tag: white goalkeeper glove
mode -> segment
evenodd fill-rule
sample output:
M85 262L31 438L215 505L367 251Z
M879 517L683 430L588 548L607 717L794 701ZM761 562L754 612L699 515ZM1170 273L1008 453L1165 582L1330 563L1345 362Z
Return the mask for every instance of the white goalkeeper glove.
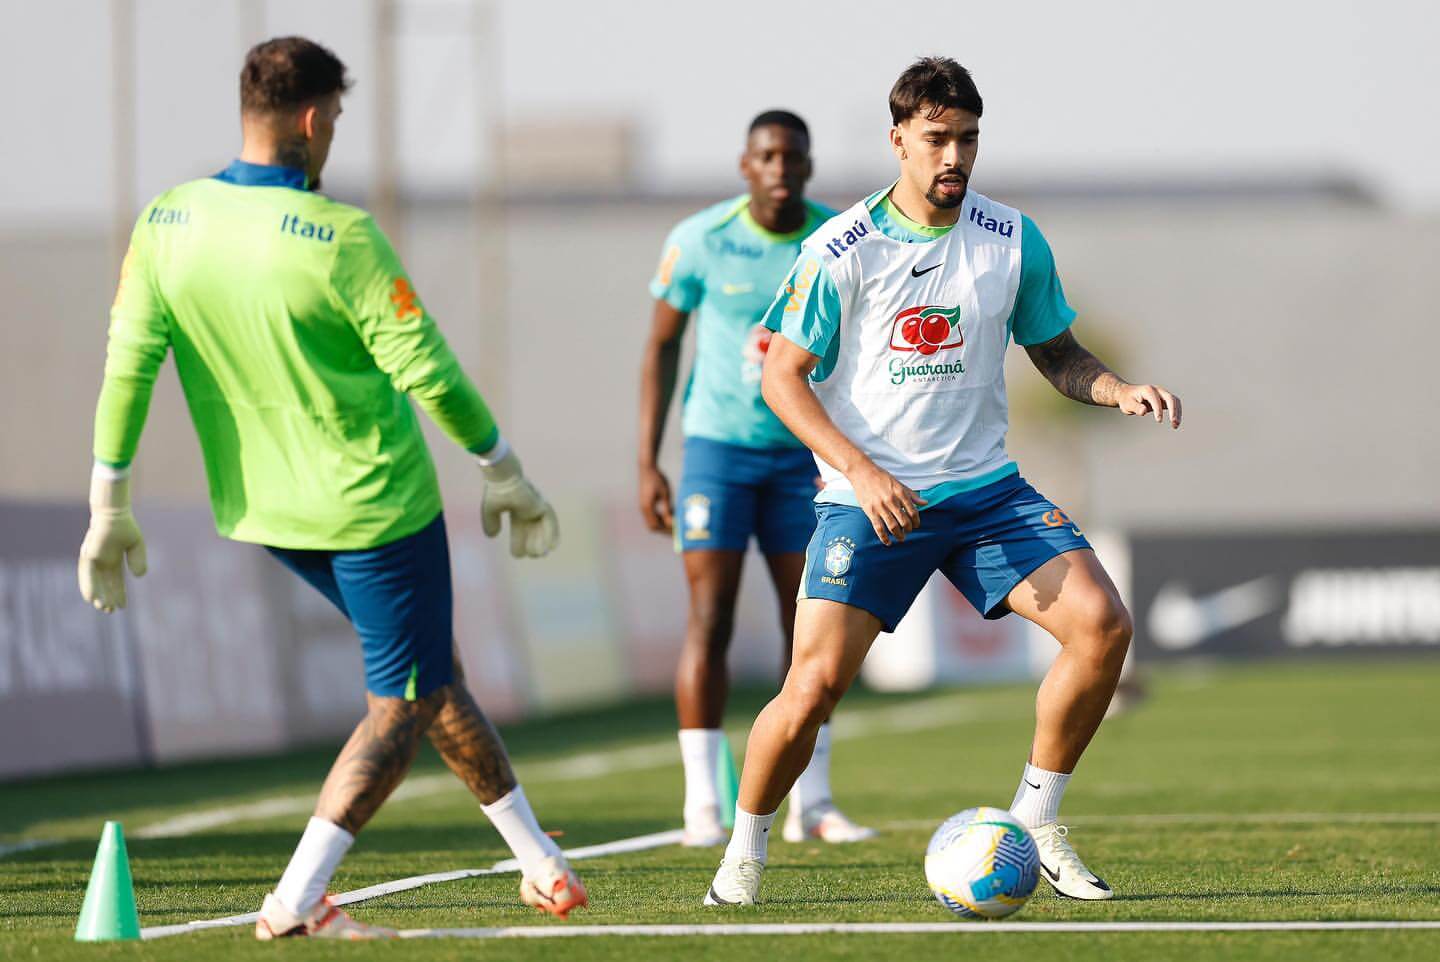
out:
M514 558L543 557L559 544L558 519L553 509L534 486L525 478L518 458L502 440L487 456L479 458L486 481L482 504L482 525L485 535L493 538L500 534L502 516L508 514L510 519L510 552Z
M126 606L125 564L136 577L144 576L147 569L145 543L131 509L129 474L97 464L92 475L90 495L91 520L79 553L78 574L79 586L83 597L97 609L108 613Z

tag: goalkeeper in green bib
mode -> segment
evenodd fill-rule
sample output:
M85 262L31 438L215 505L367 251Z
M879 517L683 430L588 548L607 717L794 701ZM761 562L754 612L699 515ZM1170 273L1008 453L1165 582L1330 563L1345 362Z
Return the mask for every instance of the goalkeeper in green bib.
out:
M321 592L353 623L363 648L368 710L333 765L294 856L256 918L256 937L305 936L357 939L393 936L392 931L353 920L326 897L328 882L358 833L406 774L423 735L473 793L520 863L522 900L561 917L588 901L584 888L551 838L540 830L497 734L468 692L453 647L451 570L438 483L411 400L476 459L484 476L483 527L494 538L508 516L512 555L541 558L559 542L556 514L524 475L519 461L422 303L391 246L368 214L317 193L348 81L344 65L322 46L294 36L261 43L247 54L241 77L242 155L221 173L165 191L142 212L133 234L112 311L105 374L96 416L90 526L80 550L79 581L84 598L107 613L125 605L125 563L136 577L145 573L144 542L130 506L130 473L158 370L171 350L202 450L217 530L224 537L261 546Z

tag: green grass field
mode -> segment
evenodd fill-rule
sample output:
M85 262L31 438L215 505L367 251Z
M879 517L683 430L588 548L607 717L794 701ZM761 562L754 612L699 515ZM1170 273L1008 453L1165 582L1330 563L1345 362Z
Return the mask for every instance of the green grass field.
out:
M1440 920L1440 660L1279 665L1155 675L1151 701L1104 727L1070 787L1064 811L1078 850L1117 889L1117 899L1100 905L1060 901L1044 885L1015 921ZM254 943L248 927L208 931L140 944L77 945L70 940L102 821L112 817L125 823L143 926L253 912L284 866L332 753L315 750L288 756L11 784L0 789L0 845L36 838L61 842L0 857L0 958L261 958L526 959L741 958L810 960L944 957L978 951L1003 959L1036 953L1064 960L1173 958L1440 959L1440 931L876 934L410 941L402 944ZM948 813L977 804L1007 805L1027 750L1033 688L1005 687L896 698L857 693L842 706L834 762L837 797L856 818L885 830L878 840L848 847L773 843L761 907L704 911L699 905L719 852L664 848L578 863L593 898L584 923L950 921L926 890L920 861L930 832ZM505 735L541 820L571 848L677 827L681 786L669 705L653 702L509 727ZM474 804L427 748L411 778L417 790L392 800L360 838L335 881L336 892L427 872L487 866L508 855ZM442 883L353 905L357 917L403 928L557 925L518 904L513 874ZM166 819L277 798L294 813L223 823L179 837L141 839L143 829ZM737 752L763 694L736 696L730 733Z

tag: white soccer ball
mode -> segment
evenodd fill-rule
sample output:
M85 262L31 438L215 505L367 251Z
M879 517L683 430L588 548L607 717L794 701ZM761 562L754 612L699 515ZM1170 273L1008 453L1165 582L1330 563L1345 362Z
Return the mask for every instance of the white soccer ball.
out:
M942 823L931 838L925 859L926 878L932 891L940 903L962 917L996 919L1012 915L1026 903L1038 884L1039 860L1036 844L1028 830L1007 810L989 807L977 807L960 812Z

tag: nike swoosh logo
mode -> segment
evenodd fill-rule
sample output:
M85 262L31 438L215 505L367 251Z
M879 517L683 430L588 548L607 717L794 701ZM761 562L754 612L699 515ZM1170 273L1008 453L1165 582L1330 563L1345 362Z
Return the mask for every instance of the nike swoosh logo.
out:
M1060 879L1060 875L1057 871L1053 871L1042 862L1040 864L1043 872L1054 882L1058 883Z
M1274 577L1265 576L1204 595L1195 596L1182 584L1168 583L1161 587L1152 602L1147 621L1151 636L1157 646L1165 650L1180 651L1195 647L1208 639L1260 618L1279 607L1282 598Z
M1028 786L1034 789L1039 790L1041 789L1041 785L1034 783L1029 783L1027 779L1022 779Z
M911 277L918 278L944 265L942 262L927 268L920 270L912 266L911 271Z

